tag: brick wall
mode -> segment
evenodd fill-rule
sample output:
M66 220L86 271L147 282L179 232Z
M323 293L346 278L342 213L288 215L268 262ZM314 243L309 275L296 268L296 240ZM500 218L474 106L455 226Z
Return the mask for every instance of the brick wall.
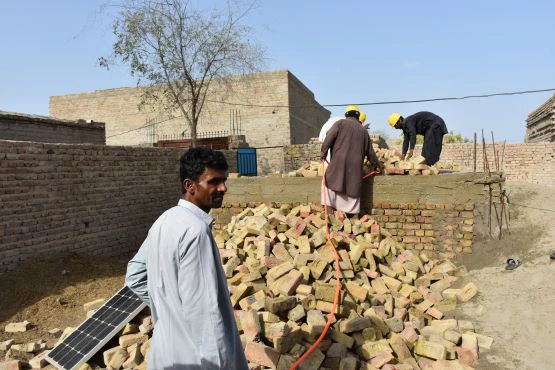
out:
M474 203L460 204L413 204L379 203L370 212L381 227L385 228L391 235L404 244L406 248L411 249L432 251L441 256L447 256L455 254L472 252L472 242L474 235Z
M506 144L502 170L507 180L528 182L550 186L555 186L555 143L528 143L524 144ZM283 147L284 163L284 172L292 171L297 169L307 160L319 161L320 144L306 144L302 145L291 145ZM470 143L463 144L444 144L442 152L440 162L464 167L468 170L473 170L474 164L474 144ZM495 172L495 163L494 148L493 144L486 144L486 151L491 172ZM481 145L477 145L476 168L478 172L483 172L483 151ZM503 147L502 143L495 145L495 152L501 162ZM422 147L417 145L414 153L420 153ZM392 147L398 149L401 147Z
M320 143L316 144L304 144L288 145L283 148L284 173L297 170L307 161L319 161L320 155L321 144Z
M73 121L56 119L49 117L24 114L4 112L0 111L0 140L29 141L59 143L80 144L84 143L101 145L105 145L105 128L104 123L98 122Z
M172 149L51 144L41 143L0 141L0 272L13 269L17 262L37 254L68 251L107 256L129 255L137 250L155 219L168 208L176 204L180 191L178 169L178 160L182 150ZM236 171L235 151L223 151L230 164L230 171Z

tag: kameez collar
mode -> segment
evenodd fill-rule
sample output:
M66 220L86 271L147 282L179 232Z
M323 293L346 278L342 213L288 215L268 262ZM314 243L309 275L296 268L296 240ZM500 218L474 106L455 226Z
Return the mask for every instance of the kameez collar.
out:
M199 218L209 226L211 226L214 221L214 218L212 217L197 206L194 204L190 202L183 199L179 199L178 204L178 206L181 206L186 208Z

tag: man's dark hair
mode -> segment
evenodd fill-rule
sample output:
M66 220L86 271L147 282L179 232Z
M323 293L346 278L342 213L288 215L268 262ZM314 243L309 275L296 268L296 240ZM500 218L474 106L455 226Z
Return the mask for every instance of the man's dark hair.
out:
M352 117L358 119L359 119L360 113L360 112L353 110L345 112L345 117Z
M180 159L180 179L183 193L185 193L185 189L183 187L183 181L186 179L190 179L198 182L200 177L207 167L209 168L226 171L228 170L228 164L222 152L216 151L206 148L192 148L183 153Z

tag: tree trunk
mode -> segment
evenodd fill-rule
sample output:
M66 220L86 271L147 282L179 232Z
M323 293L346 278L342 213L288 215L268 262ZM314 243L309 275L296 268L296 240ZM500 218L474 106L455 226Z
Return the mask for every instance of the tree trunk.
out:
M193 118L193 120L191 123L191 147L196 147L197 135L197 125L198 121L197 120Z

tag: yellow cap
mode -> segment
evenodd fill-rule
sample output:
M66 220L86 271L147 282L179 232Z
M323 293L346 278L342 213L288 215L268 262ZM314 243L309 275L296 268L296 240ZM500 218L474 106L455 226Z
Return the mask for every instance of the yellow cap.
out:
M364 112L360 112L359 119L360 123L363 124L365 122L366 118L366 114Z
M391 127L394 127L395 125L398 121L401 116L399 113L393 113L388 117L388 121Z
M350 105L346 108L345 113L346 113L350 111L355 111L360 113L360 112L359 108L355 105Z

